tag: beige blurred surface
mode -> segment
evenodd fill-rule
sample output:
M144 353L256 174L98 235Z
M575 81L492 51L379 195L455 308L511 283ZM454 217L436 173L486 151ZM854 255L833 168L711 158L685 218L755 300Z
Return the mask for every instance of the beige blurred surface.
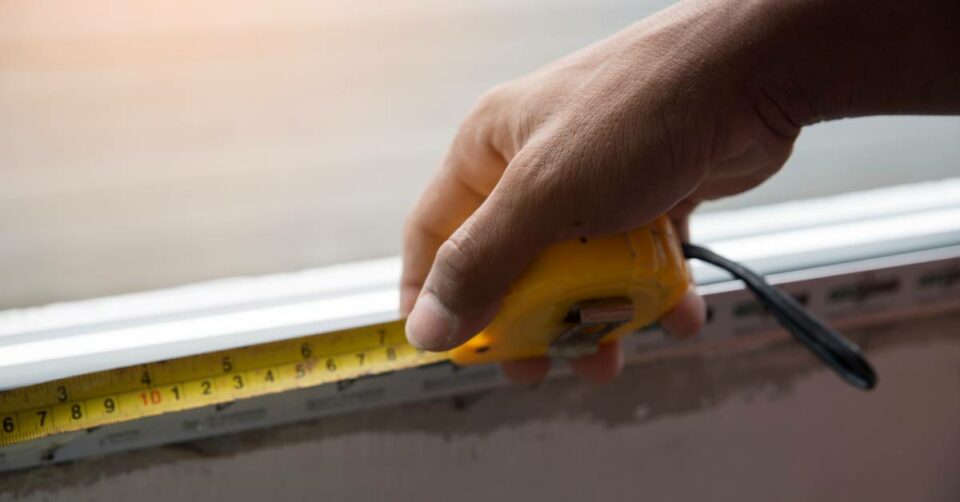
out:
M373 1L108 1L102 0L34 2L19 0L0 3L0 282L0 309L155 288L219 277L289 271L336 262L397 254L403 216L439 159L460 117L486 87L523 73L627 25L666 2L586 1L427 0ZM818 127L806 132L786 173L761 190L723 204L728 207L957 174L960 168L960 120L901 118L855 121Z

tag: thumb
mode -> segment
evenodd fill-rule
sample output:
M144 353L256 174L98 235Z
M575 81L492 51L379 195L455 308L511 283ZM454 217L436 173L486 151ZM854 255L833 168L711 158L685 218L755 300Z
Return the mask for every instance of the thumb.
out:
M415 346L430 350L447 350L462 344L481 330L493 319L506 292L532 259L552 240L553 221L545 207L550 204L535 203L531 194L512 188L523 184L511 183L506 174L498 186L473 214L439 247L420 294L407 320L406 329L408 340Z

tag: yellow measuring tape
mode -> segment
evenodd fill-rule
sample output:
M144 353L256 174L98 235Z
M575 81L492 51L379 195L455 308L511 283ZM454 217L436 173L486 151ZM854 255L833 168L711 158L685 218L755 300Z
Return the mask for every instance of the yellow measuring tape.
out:
M215 404L419 366L448 359L447 354L426 352L415 349L406 342L402 322L397 322L199 355L99 372L8 391L0 393L0 445L8 445L46 436Z
M585 340L594 344L616 339L656 320L681 297L688 284L686 266L670 223L663 217L652 224L628 233L588 240L584 239L554 245L536 259L505 300L499 313L489 327L464 345L448 353L421 352L407 343L401 321L103 371L27 387L0 392L0 447L41 437L295 389L389 372L449 360L462 365L487 363L548 354L560 335L567 336L574 349ZM615 299L614 308L598 312L617 314L619 318L569 319L574 306L595 299Z

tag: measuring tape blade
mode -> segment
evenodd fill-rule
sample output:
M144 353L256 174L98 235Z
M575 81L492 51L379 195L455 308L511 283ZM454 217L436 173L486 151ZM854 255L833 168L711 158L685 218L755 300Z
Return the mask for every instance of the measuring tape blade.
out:
M230 402L289 390L354 379L448 360L448 354L427 352L412 347L405 339L403 321L394 321L359 328L103 371L16 389L0 392L0 447L52 435L76 431L168 413Z

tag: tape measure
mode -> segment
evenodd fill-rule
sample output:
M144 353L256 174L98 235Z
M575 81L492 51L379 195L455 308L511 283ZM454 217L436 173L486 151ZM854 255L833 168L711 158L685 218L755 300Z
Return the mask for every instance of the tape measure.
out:
M679 243L667 218L661 218L643 228L622 234L555 244L539 256L507 295L494 322L467 343L445 354L417 350L406 342L403 321L399 321L98 372L32 386L0 392L0 447L37 438L290 390L343 381L446 361L462 365L482 364L545 355L574 358L595 351L598 345L618 338L655 321L678 301L688 286L688 274Z

